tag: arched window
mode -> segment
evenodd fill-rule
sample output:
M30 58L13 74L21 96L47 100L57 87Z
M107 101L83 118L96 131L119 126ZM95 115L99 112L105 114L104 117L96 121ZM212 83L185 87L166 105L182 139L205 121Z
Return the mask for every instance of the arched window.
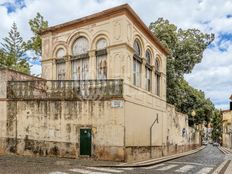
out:
M87 54L89 49L89 45L88 40L84 37L80 37L74 42L72 52L73 50L73 56L75 56L83 54Z
M89 43L87 39L85 37L81 36L74 42L72 50L72 79L75 80L86 80L88 79L89 69L89 57L88 53L89 49Z
M64 57L65 57L66 52L65 52L64 48L59 48L56 53L56 70L57 80L65 80L65 73L66 69L65 65L66 66Z
M158 58L156 58L155 63L155 68L156 72L160 72L160 64Z
M156 89L156 95L160 96L160 87L161 83L160 85L161 81L161 77L160 68L160 63L158 59L159 58L156 58L155 63L155 75Z
M106 46L107 48L107 43L106 39L102 38L103 39L99 39L96 44L96 65L97 79L101 80L103 79L107 79L107 53Z
M145 57L146 55L146 59L145 72L146 72L145 75L145 81L146 79L145 83L145 87L147 91L151 91L152 87L151 79L152 73L152 68L150 64L151 62L151 52L148 48L146 51Z
M137 38L134 42L133 47L135 51L135 53L137 56L141 56L141 45L139 40Z
M62 58L65 56L65 50L63 48L59 48L56 53L56 58L59 58L57 59Z
M141 52L141 45L138 39L137 38L134 42L133 46L135 53L133 57L133 84L136 86L140 87L141 85L141 67L142 63Z
M150 64L151 62L151 53L149 49L147 49L146 52L146 63Z
M106 49L107 45L107 43L106 39L102 38L98 40L96 45L96 49L99 50Z

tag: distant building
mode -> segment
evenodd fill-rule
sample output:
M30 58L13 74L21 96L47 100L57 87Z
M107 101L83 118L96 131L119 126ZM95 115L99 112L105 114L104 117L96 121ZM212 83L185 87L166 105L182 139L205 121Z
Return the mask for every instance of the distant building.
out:
M177 112L174 107L166 103L166 58L168 51L150 31L142 21L128 5L122 5L76 20L51 27L41 33L42 39L42 79L28 79L26 75L18 73L17 75L25 79L15 78L10 81L6 78L1 80L4 82L0 106L3 116L1 114L2 151L11 152L20 154L53 155L64 157L92 157L97 159L121 161L139 160L168 155L190 150L199 146L199 134L194 130L188 127L188 116ZM1 70L2 74L12 72L9 70Z
M231 109L222 111L223 129L222 142L223 146L227 147L228 148L232 148L232 123L231 125L232 119L232 102L231 100L230 102L230 108ZM232 100L232 94L230 98Z

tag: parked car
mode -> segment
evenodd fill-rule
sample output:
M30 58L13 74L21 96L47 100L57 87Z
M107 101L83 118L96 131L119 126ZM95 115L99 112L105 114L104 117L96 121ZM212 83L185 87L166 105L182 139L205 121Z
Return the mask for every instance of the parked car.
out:
M214 141L213 146L219 146L219 143L215 142Z
M203 141L202 144L202 145L207 146L208 144L208 142L207 141Z

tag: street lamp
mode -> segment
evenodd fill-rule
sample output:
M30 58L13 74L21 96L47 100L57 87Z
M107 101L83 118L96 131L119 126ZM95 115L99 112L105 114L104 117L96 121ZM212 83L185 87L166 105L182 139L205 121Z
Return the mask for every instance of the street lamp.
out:
M193 123L194 128L195 126L195 121L194 116L195 118L196 114L195 110L192 110L191 114Z
M195 117L196 113L194 109L191 113L191 116Z

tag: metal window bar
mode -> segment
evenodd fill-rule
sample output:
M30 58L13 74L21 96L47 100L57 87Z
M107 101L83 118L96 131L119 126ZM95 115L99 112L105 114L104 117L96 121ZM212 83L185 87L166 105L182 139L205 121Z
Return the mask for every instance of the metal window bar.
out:
M102 56L107 55L107 50L105 49L101 49L103 50L97 50L95 53L96 56Z

